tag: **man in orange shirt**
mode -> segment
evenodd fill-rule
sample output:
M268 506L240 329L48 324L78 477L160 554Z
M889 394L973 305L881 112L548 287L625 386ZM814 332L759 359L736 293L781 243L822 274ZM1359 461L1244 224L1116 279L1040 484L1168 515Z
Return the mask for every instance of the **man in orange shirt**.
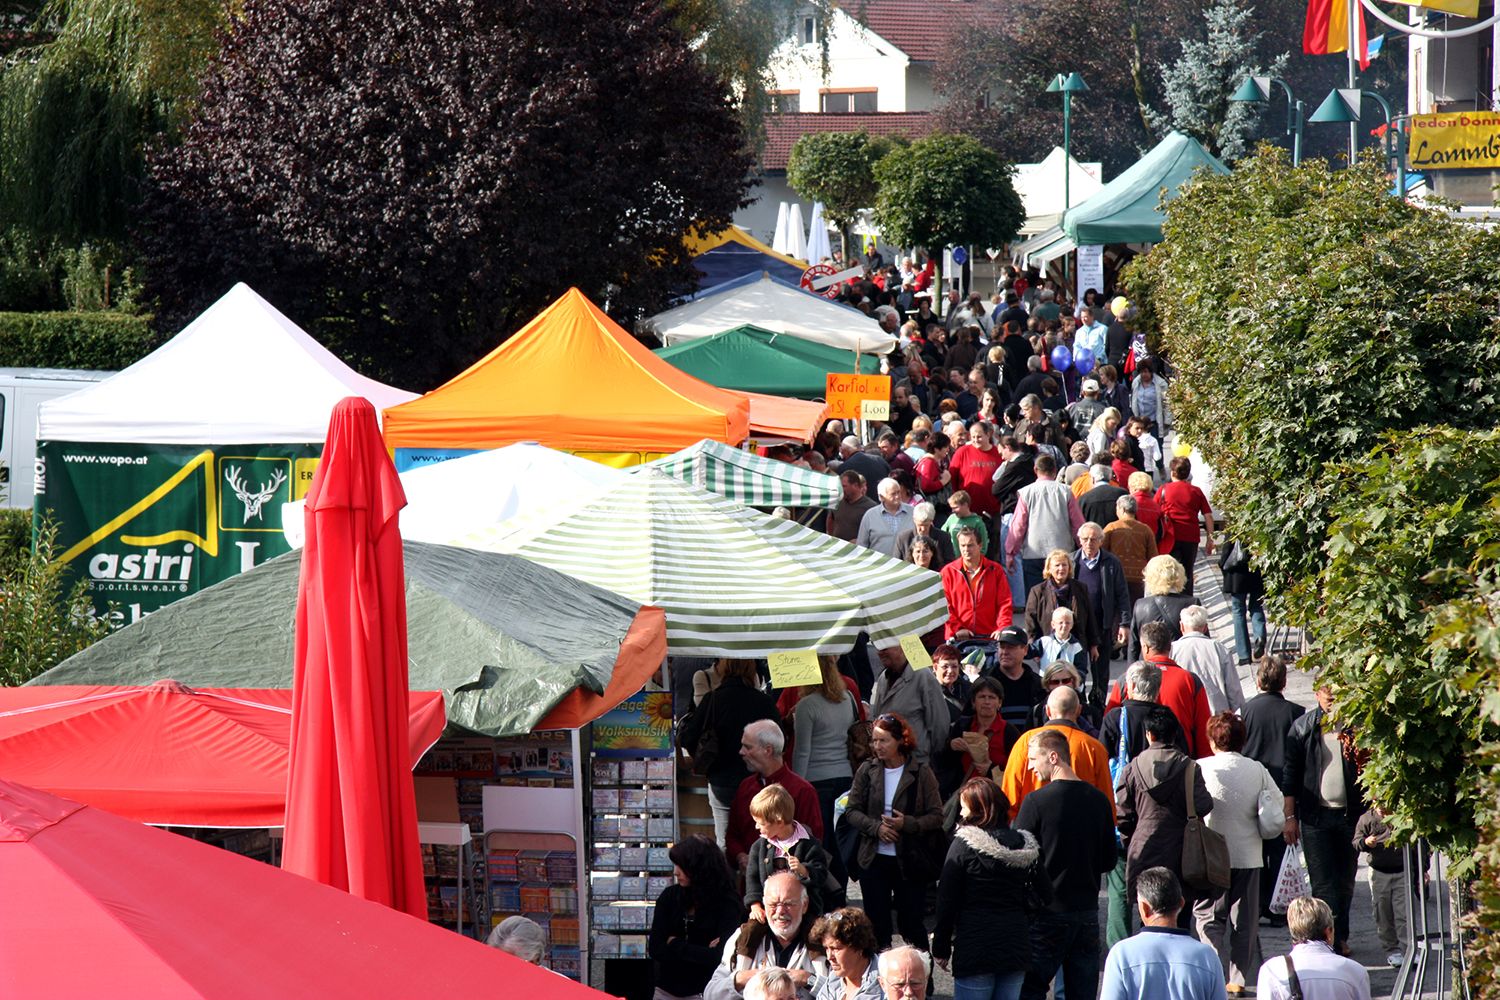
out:
M1114 798L1107 750L1099 741L1082 730L1076 723L1081 711L1081 703L1076 692L1070 687L1058 687L1051 692L1046 702L1047 724L1028 732L1013 746L1007 760L1000 786L1010 804L1010 817L1014 819L1025 796L1041 785L1027 762L1031 735L1043 729L1056 729L1063 733L1068 741L1073 769L1077 776L1100 790L1109 800L1113 811Z

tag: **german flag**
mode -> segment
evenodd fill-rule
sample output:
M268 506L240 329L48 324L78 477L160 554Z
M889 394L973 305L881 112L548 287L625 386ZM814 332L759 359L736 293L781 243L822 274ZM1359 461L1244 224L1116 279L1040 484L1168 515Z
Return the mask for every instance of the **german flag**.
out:
M1350 0L1309 0L1303 35L1303 50L1305 54L1324 55L1346 52L1349 46L1349 18ZM1363 9L1359 5L1359 0L1353 0L1358 19L1358 62L1361 70L1369 66L1368 44Z

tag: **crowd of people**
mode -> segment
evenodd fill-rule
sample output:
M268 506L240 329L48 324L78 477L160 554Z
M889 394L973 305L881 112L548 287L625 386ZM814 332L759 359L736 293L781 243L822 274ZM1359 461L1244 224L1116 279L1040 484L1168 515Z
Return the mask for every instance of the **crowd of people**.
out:
M923 638L932 669L913 665L899 644L819 658L820 683L770 692L757 662L725 659L692 673L692 707L677 730L684 757L703 756L716 836L687 837L672 850L677 880L659 902L649 945L662 970L657 998L817 997L821 1000L924 996L934 964L952 971L956 998L1129 997L1369 997L1368 975L1347 957L1356 857L1361 850L1382 861L1380 936L1396 962L1400 946L1390 921L1404 868L1378 812L1364 808L1356 735L1332 718L1329 690L1308 713L1283 698L1288 662L1268 651L1260 580L1243 545L1230 540L1217 554L1236 620L1232 653L1210 635L1209 612L1194 594L1199 556L1214 557L1217 524L1188 457L1171 451L1168 366L1150 353L1125 302L1061 307L1059 289L1016 277L991 305L951 293L942 316L896 266L863 302L902 343L892 361L893 413L868 446L835 423L805 454L780 456L842 477L840 505L806 523L846 540L941 573L948 620ZM1312 893L1272 915L1270 894L1288 844L1304 852ZM1290 954L1263 961L1258 934L1262 920L1285 921L1295 942ZM1202 826L1222 838L1228 861L1210 873L1184 861L1203 840ZM1088 346L1097 366L1059 371L1054 349ZM1255 696L1247 698L1241 672L1254 672Z

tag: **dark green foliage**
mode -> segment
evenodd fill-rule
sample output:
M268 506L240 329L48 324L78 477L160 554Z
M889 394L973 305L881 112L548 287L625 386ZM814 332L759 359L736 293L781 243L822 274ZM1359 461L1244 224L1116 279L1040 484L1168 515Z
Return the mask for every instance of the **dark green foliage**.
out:
M32 313L0 312L0 367L31 367L87 369L118 371L139 360L160 343L152 330L151 317L108 312L54 312Z
M24 558L29 552L31 544L32 512L28 509L0 508L0 566L6 565L17 559Z
M889 144L871 139L866 131L809 133L801 137L793 147L786 167L788 183L802 197L823 203L826 216L840 231L844 238L843 250L847 258L847 229L855 220L860 210L875 205L877 190L874 171L875 164L889 148Z
M714 232L726 225L744 196L750 159L727 85L703 66L660 4L637 0L402 0L372 5L343 0L250 0L209 74L181 146L155 154L139 240L164 327L173 329L243 280L307 326L340 332L331 346L375 376L412 388L431 387L467 366L573 285L626 320L662 306L670 289L692 286L695 278L682 238L693 224Z
M953 245L1000 246L1014 236L1025 219L1025 210L1012 184L1012 167L971 137L938 133L891 151L878 162L874 170L879 189L874 216L886 239L895 245L924 247L934 251Z

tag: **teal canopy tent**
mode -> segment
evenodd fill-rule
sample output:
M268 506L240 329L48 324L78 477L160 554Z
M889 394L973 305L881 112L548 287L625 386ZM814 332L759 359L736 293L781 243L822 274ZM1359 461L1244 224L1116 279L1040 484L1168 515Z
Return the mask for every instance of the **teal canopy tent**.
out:
M682 342L656 350L656 354L681 370L701 380L722 388L790 396L807 399L822 399L825 393L826 377L830 372L853 373L857 359L854 352L749 325L742 325L712 336ZM859 358L859 371L865 374L879 373L878 356L867 354Z
M1222 175L1230 169L1210 154L1193 138L1174 131L1137 162L1084 202L1068 211L1062 220L1061 229L1077 246L1107 244L1162 242L1163 213L1160 207L1165 189L1165 200L1173 199L1201 167Z

